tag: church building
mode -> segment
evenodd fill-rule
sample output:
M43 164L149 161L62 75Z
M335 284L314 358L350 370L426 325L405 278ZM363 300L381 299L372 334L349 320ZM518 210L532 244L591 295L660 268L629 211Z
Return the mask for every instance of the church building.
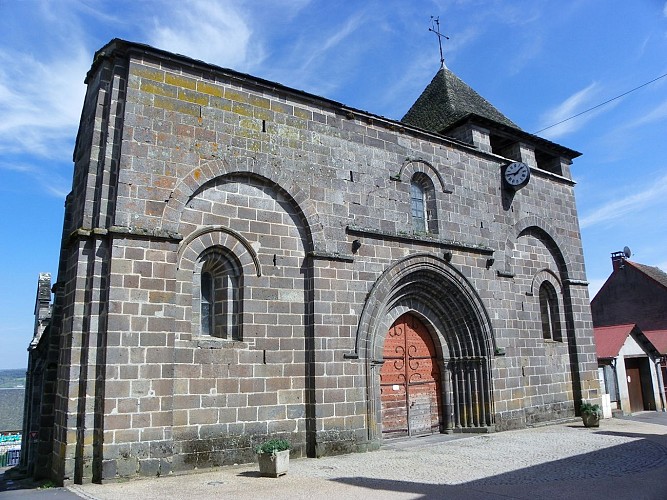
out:
M114 39L94 55L76 142L72 191L67 197L62 242L51 317L34 350L40 399L30 408L28 466L34 477L49 477L58 483L101 481L255 461L254 447L271 436L290 440L293 458L375 450L388 439L436 433L495 432L574 417L581 401L598 399L597 365L581 241L570 166L579 153L524 131L443 66L400 122L275 83L137 43Z

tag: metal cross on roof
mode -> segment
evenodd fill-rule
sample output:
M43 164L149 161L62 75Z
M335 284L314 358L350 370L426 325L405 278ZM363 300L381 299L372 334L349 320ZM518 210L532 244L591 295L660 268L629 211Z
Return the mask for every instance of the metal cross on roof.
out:
M439 46L440 52L440 57L441 67L445 67L444 60L442 45L442 38L449 39L449 37L441 33L440 34L440 30L439 17L431 16L431 28L429 28L429 31L435 33L438 37Z

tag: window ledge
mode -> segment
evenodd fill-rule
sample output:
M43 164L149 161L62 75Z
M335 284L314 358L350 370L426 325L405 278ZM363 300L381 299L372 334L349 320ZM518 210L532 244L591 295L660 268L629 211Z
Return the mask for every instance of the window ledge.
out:
M494 251L492 248L486 246L451 240L442 239L438 235L429 233L413 234L393 232L352 225L348 225L346 229L349 234L356 234L368 237L374 237L380 239L387 239L410 242L416 242L424 244L429 244L441 248L477 253L485 255L493 255Z
M237 340L230 340L221 338L211 337L201 337L193 339L193 340L197 348L204 349L244 349L248 348L248 344L245 342Z

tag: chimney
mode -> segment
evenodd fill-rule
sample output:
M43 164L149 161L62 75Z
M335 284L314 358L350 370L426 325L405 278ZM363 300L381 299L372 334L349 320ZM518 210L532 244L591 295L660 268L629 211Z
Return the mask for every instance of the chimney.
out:
M617 271L619 269L623 269L625 264L626 254L622 251L618 252L612 252L611 256L613 271Z

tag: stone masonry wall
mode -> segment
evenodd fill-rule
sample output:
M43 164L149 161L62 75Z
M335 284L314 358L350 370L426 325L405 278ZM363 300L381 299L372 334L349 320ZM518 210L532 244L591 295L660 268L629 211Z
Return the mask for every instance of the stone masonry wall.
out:
M92 212L109 213L109 217L76 218L74 225L101 239L104 248L77 277L92 284L97 307L95 357L105 363L103 376L84 369L85 377L98 377L97 392L104 404L78 410L89 417L97 414L99 438L90 448L91 472L80 472L81 480L148 475L253 460L252 447L267 435L291 438L295 455L313 456L372 448L368 360L359 357L358 326L368 296L381 275L401 258L427 254L442 259L467 281L484 307L492 330L491 387L496 428L512 428L573 415L577 396L596 397L595 359L585 285L585 273L571 180L534 169L530 184L510 198L502 189L499 171L506 159L344 106L232 72L134 47L96 64L89 83L101 73L118 74L126 68L126 78L110 79L113 97L103 105L120 111L108 134L120 142L105 149L106 180L91 184L93 164L85 176L97 195L76 192L76 206L104 198ZM198 260L206 248L227 247L243 271L241 339L233 341L202 336L197 306ZM536 275L547 271L559 282L565 341L549 343L542 340L537 299L531 286ZM417 171L429 176L435 188L438 234L414 234L410 217L409 179ZM83 120L78 138L96 143L91 120ZM80 461L75 452L63 449L67 460ZM89 96L83 116L96 105ZM67 446L78 438L66 437Z

